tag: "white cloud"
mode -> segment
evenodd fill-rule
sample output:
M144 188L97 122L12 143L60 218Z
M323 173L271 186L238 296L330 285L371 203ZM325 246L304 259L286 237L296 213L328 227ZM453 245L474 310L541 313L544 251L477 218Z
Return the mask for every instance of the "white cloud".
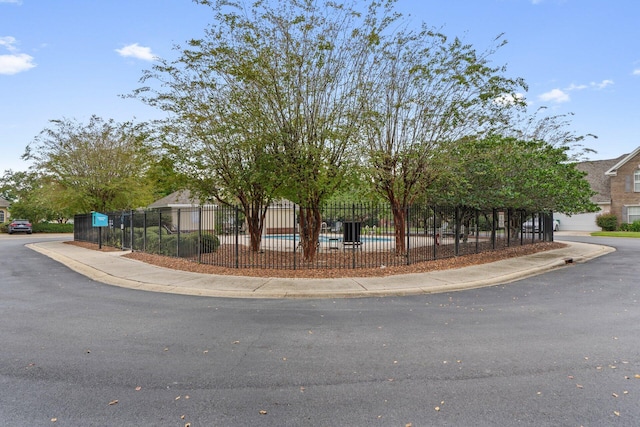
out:
M149 47L140 46L137 42L126 46L120 49L114 50L119 54L124 57L131 57L139 59L148 61L152 61L155 59L155 55L151 52L151 48Z
M17 43L16 38L10 36L0 37L0 48L3 48L10 52L9 54L0 54L0 74L10 75L25 71L35 67L34 58L27 54L19 53L17 48L15 46Z
M632 74L635 75L640 75L640 69L635 69Z
M614 81L606 79L599 82L591 82L587 85L588 84L582 84L578 85L576 84L572 84L568 87L563 90L568 91L583 90L591 88L592 89L600 90L606 88L606 87L614 84Z
M611 80L607 80L604 80L599 83L593 82L590 83L590 86L596 89L602 89L606 88L606 87L614 84L615 83Z
M588 88L590 86L586 85L582 84L582 85L571 84L570 86L565 89L566 91L583 90Z
M570 101L570 97L567 93L560 89L554 89L539 96L542 101L549 101L557 103L561 103Z
M29 55L25 54L10 54L6 55L0 55L0 74L10 75L19 73L20 72L26 71L36 66L33 60L34 58Z
M4 36L6 37L0 37L0 47L3 47L11 52L17 51L17 49L14 45L16 44L16 40L14 37L8 36Z
M0 3L11 3L15 4L20 5L22 4L22 0L0 0Z

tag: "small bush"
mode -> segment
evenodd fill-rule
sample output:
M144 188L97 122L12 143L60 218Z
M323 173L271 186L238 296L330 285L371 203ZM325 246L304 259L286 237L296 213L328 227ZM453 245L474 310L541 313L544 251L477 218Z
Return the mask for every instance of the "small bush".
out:
M630 231L630 224L626 223L621 223L619 227L619 231Z
M617 228L617 215L609 213L604 213L606 214L601 214L596 217L596 224L601 227L603 231L615 231Z
M57 223L33 223L32 226L33 233L74 233L74 225L70 223L65 224ZM8 226L11 222L7 222L0 225L0 233L8 233Z
M178 249L177 234L167 235L163 234L161 239L157 234L147 232L146 252L151 253L174 257L178 255ZM198 233L186 233L181 235L180 234L179 257L192 257L198 254ZM208 253L215 252L220 245L218 237L214 235L203 233L200 242L201 253Z
M218 237L214 235L206 233L203 233L201 237L201 253L211 253L217 251L220 245L220 242Z
M640 220L636 220L631 224L629 224L628 231L635 232L640 232Z

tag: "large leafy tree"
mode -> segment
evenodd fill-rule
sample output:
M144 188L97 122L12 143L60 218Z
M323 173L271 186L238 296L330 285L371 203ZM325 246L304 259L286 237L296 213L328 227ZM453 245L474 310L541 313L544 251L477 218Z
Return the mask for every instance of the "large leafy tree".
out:
M162 61L142 77L144 81L160 81L161 88L144 87L134 93L145 101L172 113L172 120L165 129L181 136L175 140L185 155L181 166L187 170L201 191L224 201L241 203L248 219L253 248L257 250L263 217L272 197L286 197L299 205L300 233L305 259L314 258L321 222L320 205L342 186L355 161L357 143L360 137L358 124L362 117L369 50L380 28L371 28L372 18L383 6L373 1L365 18L352 7L328 1L324 4L311 0L292 0L274 3L258 2L248 5L241 2L200 0L214 11L214 22L207 30L204 38L190 41L175 62Z
M512 207L534 211L552 211L570 214L596 211L598 207L590 201L593 191L585 178L585 173L577 170L569 154L570 149L565 146L556 147L547 142L533 140L527 141L496 135L491 135L480 140L468 138L460 141L443 154L447 156L449 167L446 174L438 185L439 191L431 194L431 199L444 204L482 209L497 207Z
M146 205L153 200L152 185L145 177L150 158L150 150L147 141L148 133L144 124L135 124L131 122L119 123L94 116L85 124L71 119L51 120L51 127L45 129L27 146L23 159L33 161L31 169L39 173L43 182L55 190L50 193L52 206L65 206L73 212L102 211L137 208Z
M219 202L230 205L240 204L247 221L251 247L254 252L259 250L266 211L282 179L282 171L278 171L274 155L275 139L266 116L263 112L265 107L255 92L251 91L242 77L243 67L223 59L224 49L211 44L221 36L211 27L206 40L192 40L187 49L177 48L180 52L179 58L171 62L162 59L149 71L145 72L142 81L162 81L162 89L157 90L147 86L135 91L134 95L148 103L170 113L169 118L162 123L161 128L165 140L164 149L179 175L184 178L181 182L203 200L214 198Z
M423 195L444 175L447 165L441 153L465 137L478 137L509 124L517 110L525 106L516 94L526 87L521 79L512 79L505 76L505 67L491 66L490 57L504 43L499 40L496 46L481 54L457 38L451 41L441 34L425 28L418 32L406 31L380 35L380 42L374 52L370 73L371 79L365 140L372 181L376 190L388 200L392 208L395 225L396 252L402 253L405 249L405 209Z
M0 193L7 200L11 202L10 213L15 218L23 218L28 219L34 222L53 221L64 222L70 218L73 214L64 203L56 203L55 197L58 192L58 187L53 183L49 181L37 171L17 171L7 170L0 179Z

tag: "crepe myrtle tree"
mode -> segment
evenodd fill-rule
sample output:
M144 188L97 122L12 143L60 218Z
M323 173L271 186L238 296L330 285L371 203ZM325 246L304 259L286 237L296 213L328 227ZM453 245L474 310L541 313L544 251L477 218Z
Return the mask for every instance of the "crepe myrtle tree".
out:
M189 57L193 52L184 52L179 60L181 65L161 63L154 67L155 77L165 80L164 87L170 91L150 95L149 91L138 93L148 102L170 112L171 116L162 123L161 129L165 140L164 149L173 162L177 172L183 178L181 182L203 201L213 199L230 206L240 205L247 222L251 250L260 251L261 238L267 209L280 182L282 174L277 171L269 132L256 130L260 123L254 123L250 103L241 101L236 97L244 96L241 89L231 88L235 94L219 89L214 81L200 81L195 70L207 66L202 60L191 63ZM237 99L237 104L228 101L232 98Z
M525 107L522 98L517 94L527 88L522 79L505 77L506 67L491 65L490 58L505 42L498 36L495 46L481 53L459 39L450 40L442 34L424 27L418 31L403 31L382 34L371 57L369 72L369 92L364 131L364 150L374 188L389 201L392 208L395 227L395 247L398 254L405 253L406 209L435 185L446 172L448 165L440 153L467 136L479 137L495 129L508 126L517 111Z
M272 197L287 198L300 206L299 225L304 259L314 259L321 225L320 205L342 186L356 159L365 94L367 67L370 51L387 22L380 23L371 17L390 13L390 3L370 2L364 14L357 10L357 1L346 5L330 1L300 0L251 3L201 0L195 2L211 7L214 19L202 38L189 41L184 48L178 47L181 56L175 61L161 61L143 76L143 82L160 81L160 90L147 85L132 94L173 114L172 127L180 130L179 149L184 149L183 167L199 177L204 177L202 191L227 200L239 200L249 221L250 233L259 239L265 211Z
M42 130L26 148L23 159L33 162L30 169L39 172L43 181L55 187L55 191L51 193L52 203L66 206L75 213L93 210L104 211L136 208L150 203L153 197L152 184L145 179L145 173L150 156L150 147L147 143L148 132L145 124L129 122L119 123L111 119L106 120L94 115L85 124L73 119L50 120L51 126Z

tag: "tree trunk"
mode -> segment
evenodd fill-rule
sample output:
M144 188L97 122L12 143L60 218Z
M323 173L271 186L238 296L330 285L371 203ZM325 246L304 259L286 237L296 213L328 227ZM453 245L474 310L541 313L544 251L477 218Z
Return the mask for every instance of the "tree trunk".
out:
M392 209L393 216L394 220L395 232L395 247L396 255L401 255L406 253L406 229L406 211L403 207L399 207L395 205Z
M321 223L321 214L319 206L315 205L312 207L300 208L300 214L299 218L300 224L300 236L303 253L303 257L305 261L310 262L315 258L318 246Z
M255 212L251 212L251 216L247 216L247 224L248 230L250 237L250 250L253 252L259 252L260 248L263 226L263 224L259 217L259 213Z
M260 251L262 235L264 227L264 223L268 207L262 205L262 203L255 203L252 207L243 202L243 211L246 218L248 231L250 238L250 250L253 252L258 252ZM236 223L234 232L238 233L238 228L239 224Z

